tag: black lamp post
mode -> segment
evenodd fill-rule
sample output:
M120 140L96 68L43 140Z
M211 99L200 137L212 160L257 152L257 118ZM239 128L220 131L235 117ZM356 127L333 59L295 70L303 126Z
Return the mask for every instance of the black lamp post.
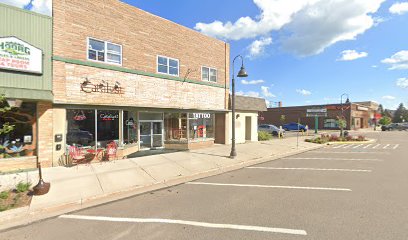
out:
M347 96L347 98L345 102L346 104L350 103L349 99L349 95L347 93L343 93L341 96L341 107L342 121L343 119L346 123L346 127L347 125L347 121L344 116L344 112L343 101L342 102L343 96ZM344 137L343 136L343 128L341 125L341 129L340 136Z
M232 77L232 97L231 101L232 117L232 144L231 149L230 158L235 158L237 155L235 145L235 81L234 64L236 59L239 58L241 59L241 68L237 75L237 77L247 77L248 75L245 70L243 62L243 58L240 54L233 59L232 72L233 70Z

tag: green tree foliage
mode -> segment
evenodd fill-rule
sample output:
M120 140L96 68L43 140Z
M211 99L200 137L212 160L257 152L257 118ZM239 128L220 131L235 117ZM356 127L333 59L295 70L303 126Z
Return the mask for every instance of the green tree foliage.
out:
M379 120L379 124L383 125L387 125L391 123L392 121L390 117L384 116Z
M6 106L7 105L5 99L6 98L2 95L0 95L0 113L3 114L11 110L11 108ZM0 127L0 135L6 134L14 130L14 125L11 125L7 122L6 122L1 126Z
M393 121L394 123L398 123L403 122L403 120L407 121L408 119L404 119L404 118L407 114L407 110L404 106L403 103L401 103L395 112L393 117Z

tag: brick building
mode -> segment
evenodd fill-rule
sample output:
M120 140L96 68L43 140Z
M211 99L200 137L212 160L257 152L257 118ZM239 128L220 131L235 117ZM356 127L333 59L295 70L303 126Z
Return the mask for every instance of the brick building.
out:
M368 101L366 102L352 102L340 104L315 105L271 108L261 114L260 124L273 124L277 126L292 122L299 122L304 125L308 125L309 129L315 129L315 117L313 117L313 112L321 112L322 116L318 118L318 129L339 129L337 122L338 117L344 115L347 123L346 129L353 129L368 128L372 126L375 114L378 109L378 103Z

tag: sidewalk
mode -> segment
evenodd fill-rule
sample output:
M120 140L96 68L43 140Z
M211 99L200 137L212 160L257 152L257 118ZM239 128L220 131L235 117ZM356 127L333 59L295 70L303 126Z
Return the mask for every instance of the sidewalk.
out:
M170 153L85 165L75 166L70 168L64 167L58 167L43 169L43 179L51 184L50 192L46 195L33 197L30 207L6 211L0 214L0 230L54 216L64 213L112 201L142 193L179 184L197 179L238 169L251 165L319 148L324 146L304 142L305 137L300 137L298 144L295 138L277 139L265 142L255 142L237 145L238 156L234 159L229 159L231 145L216 145L212 147L196 150ZM2 186L8 181L11 185L16 183L20 177L30 180L34 185L38 180L37 171L21 174L13 174L0 176L0 182Z

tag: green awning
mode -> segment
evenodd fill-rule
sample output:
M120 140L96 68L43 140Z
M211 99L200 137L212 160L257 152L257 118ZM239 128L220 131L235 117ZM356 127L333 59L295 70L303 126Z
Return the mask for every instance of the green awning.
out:
M46 90L29 89L15 88L10 88L0 87L0 94L4 94L6 98L13 98L31 100L53 101L53 96L52 91Z

